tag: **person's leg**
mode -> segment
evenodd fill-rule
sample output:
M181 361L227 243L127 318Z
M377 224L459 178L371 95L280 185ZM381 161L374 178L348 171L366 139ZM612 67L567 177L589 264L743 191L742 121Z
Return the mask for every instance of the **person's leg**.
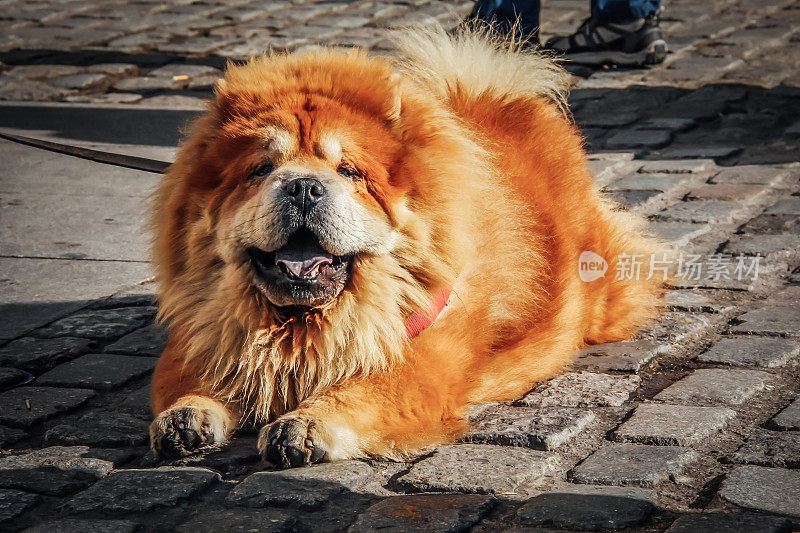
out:
M538 35L540 23L540 14L541 0L477 0L469 18L486 21L499 31L506 34L514 29L516 34L521 36L538 45Z
M551 38L544 47L563 54L565 54L572 62L591 65L612 64L623 66L638 66L663 62L667 52L667 45L661 34L658 19L660 0L591 0L592 16L583 23L574 34Z
M611 23L624 24L648 17L657 13L660 6L660 0L592 0L591 4L593 20L599 23Z

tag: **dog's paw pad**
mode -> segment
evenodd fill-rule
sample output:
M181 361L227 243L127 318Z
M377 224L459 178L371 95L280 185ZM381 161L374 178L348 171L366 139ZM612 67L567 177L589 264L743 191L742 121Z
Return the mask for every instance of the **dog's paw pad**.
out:
M259 435L258 446L262 458L276 466L283 468L297 467L324 461L327 457L327 452L321 444L320 439L315 431L313 421L297 417L279 420L262 428Z
M160 413L152 423L150 428L152 449L158 457L170 459L183 457L197 452L214 444L216 440L208 414L205 410L193 407L176 407Z

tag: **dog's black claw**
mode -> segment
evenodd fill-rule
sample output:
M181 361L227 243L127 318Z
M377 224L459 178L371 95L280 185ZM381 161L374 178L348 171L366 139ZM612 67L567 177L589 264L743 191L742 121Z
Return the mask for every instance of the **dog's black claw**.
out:
M156 420L157 430L153 437L153 449L160 458L167 459L174 459L181 458L196 452L202 447L213 443L213 435L209 432L203 431L200 424L196 418L197 414L194 409L187 407L170 412L166 417Z
M315 443L309 434L308 424L304 421L288 419L276 422L263 430L262 442L267 443L262 449L263 458L274 466L281 468L299 467L323 461L327 456L326 451Z

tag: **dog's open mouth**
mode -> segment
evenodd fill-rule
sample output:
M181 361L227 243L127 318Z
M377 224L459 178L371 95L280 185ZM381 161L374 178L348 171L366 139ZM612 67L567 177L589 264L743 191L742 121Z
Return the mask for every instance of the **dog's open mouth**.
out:
M251 263L259 281L258 285L270 295L275 297L282 296L279 302L272 302L280 305L318 305L321 300L327 300L341 291L349 275L348 268L353 259L353 255L339 256L330 253L322 247L317 237L309 229L303 228L293 234L284 246L270 253L254 247L247 248Z

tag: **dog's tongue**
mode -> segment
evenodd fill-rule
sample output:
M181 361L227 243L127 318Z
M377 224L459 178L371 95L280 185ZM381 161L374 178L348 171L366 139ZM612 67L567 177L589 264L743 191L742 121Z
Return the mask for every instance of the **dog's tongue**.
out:
M287 244L276 252L276 264L285 266L291 274L298 278L315 277L317 273L317 269L323 265L332 263L335 257L320 246L315 236L311 234L294 235Z

